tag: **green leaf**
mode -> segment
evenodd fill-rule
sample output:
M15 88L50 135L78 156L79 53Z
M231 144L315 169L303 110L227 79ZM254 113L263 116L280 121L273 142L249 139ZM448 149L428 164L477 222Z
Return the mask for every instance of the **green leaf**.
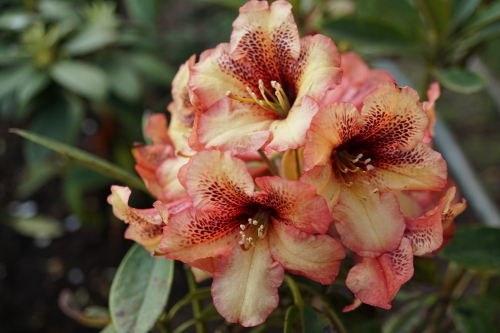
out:
M99 332L101 333L117 333L117 332L114 327L112 323L111 323L107 325L104 329Z
M121 99L130 103L136 102L139 98L141 94L141 83L139 78L135 70L124 62L120 62L114 65L111 65L108 71L111 88Z
M488 6L483 8L476 13L471 19L467 21L467 24L463 27L462 31L469 33L476 31L496 21L500 20L500 2L493 2Z
M441 70L437 70L435 74L440 83L446 88L452 91L464 94L470 94L478 92L485 88L485 80L480 76L466 69L456 67L454 68L445 69Z
M226 7L235 9L239 9L242 6L248 1L246 0L198 0L201 2L210 3Z
M13 11L7 11L3 12L0 16L0 29L6 29L18 31L22 30L28 26L32 23L36 16L33 14L26 11L20 11L17 10Z
M168 66L163 62L156 57L150 54L146 53L138 53L131 55L131 60L136 67L140 71L156 82L169 86L175 74L174 70Z
M290 306L287 310L285 317L284 330L285 333L312 333L337 332L329 319L325 314L319 312L311 306L307 304L302 304L302 312L297 305Z
M83 110L81 107L73 106L69 98L61 98L50 99L49 103L40 107L40 111L30 125L29 130L59 141L72 144L75 140L83 117ZM40 147L32 142L26 142L24 145L24 155L28 165L34 165L50 156L51 152L47 149Z
M91 64L79 61L69 60L65 60L57 63L51 67L50 72L51 75L54 80L69 90L93 100L103 100L107 94L108 87L108 83L106 75L101 69Z
M163 258L157 259L153 257L140 244L134 244L122 261L112 284L110 294L110 310L113 322L117 332L136 333L146 333L153 327L156 321L163 311L170 293L173 278L174 262Z
M407 333L420 332L426 323L425 318L427 318L430 307L437 302L437 298L435 295L431 295L423 299L420 299L408 302L400 309L385 321L383 328L383 333Z
M16 197L22 200L28 198L44 185L48 181L57 175L58 168L54 161L42 161L44 162L29 165L25 165L23 169L21 180L18 184L16 191Z
M115 30L109 27L100 25L89 25L84 28L64 45L63 48L68 54L75 56L87 54L100 49L114 42L117 38Z
M481 3L481 0L453 0L452 16L453 26L456 26L468 19L476 10Z
M33 71L30 75L28 80L25 80L24 84L20 85L17 90L18 92L18 100L21 105L25 105L49 84L50 80L45 72L37 71Z
M129 14L133 19L137 23L147 26L152 26L154 25L157 12L158 2L157 0L125 0L124 2L126 7Z
M50 216L46 215L38 215L33 217L27 218L16 217L11 219L11 226L20 234L25 236L34 238L41 237L51 239L60 237L64 234L62 224L56 219Z
M149 193L142 182L138 177L119 167L99 157L93 155L82 150L49 138L27 131L19 129L11 129L10 131L19 135L31 141L53 150L58 153L71 159L86 167L103 175L111 178L143 191Z
M12 66L7 68L0 71L0 100L7 95L13 92L23 83L29 78L32 73L35 72L35 67L30 63L24 63L16 66Z
M438 40L443 41L445 40L448 34L451 15L451 5L450 0L414 0L421 13L436 34L438 38Z
M342 39L354 43L362 44L370 46L400 48L407 48L412 46L412 40L395 28L383 22L368 18L344 18L327 22L321 27L329 34L337 39Z
M480 43L500 37L500 21L489 25L482 29L474 33L469 37L464 38L460 38L456 43L456 48L459 52L463 52L463 50L471 49Z
M449 260L454 261L464 266L472 268L496 268L500 267L500 229L484 227L474 227L472 228L463 228L456 231L451 242L447 245L441 253L443 257Z
M453 321L458 332L463 333L494 332L500 332L500 326L495 319L499 317L500 313L500 305L497 299L495 299L488 297L479 297L481 298L463 299L453 303L450 311Z

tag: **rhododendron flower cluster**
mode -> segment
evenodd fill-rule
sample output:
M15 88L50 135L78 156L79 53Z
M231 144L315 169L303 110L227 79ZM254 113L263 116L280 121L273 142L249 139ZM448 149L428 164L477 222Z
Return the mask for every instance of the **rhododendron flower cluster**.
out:
M114 185L109 200L117 217L130 224L125 236L141 244L156 256L183 261L213 277L212 292L215 307L226 320L252 326L262 323L279 304L278 287L282 284L285 272L301 275L323 284L332 284L339 271L340 262L349 252L357 262L349 271L346 284L356 297L346 311L364 303L388 309L397 290L413 276L413 258L438 251L450 238L454 227L452 220L465 208L465 202L456 202L456 189L448 179L446 163L430 146L433 134L434 104L439 95L439 85L432 85L428 101L422 104L416 91L408 87L399 87L388 72L370 69L355 53L339 54L333 40L321 34L300 38L288 1L278 0L269 5L266 1L251 0L244 5L234 23L230 42L204 52L196 63L194 56L182 65L173 83L169 127L164 114L150 116L146 131L154 145L135 147L136 170L157 200L150 209L135 209L128 206L130 189Z

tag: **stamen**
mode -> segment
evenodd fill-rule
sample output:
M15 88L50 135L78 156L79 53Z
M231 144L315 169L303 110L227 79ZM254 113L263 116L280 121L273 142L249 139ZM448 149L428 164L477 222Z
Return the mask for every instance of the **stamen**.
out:
M258 221L257 220L253 220L252 224L254 225L258 225Z
M371 159L372 158L367 158L363 163L367 164L370 163Z
M372 165L367 165L366 167L368 171L370 171L374 170L374 166Z
M244 231L246 227L244 224L240 224L241 231L242 229Z

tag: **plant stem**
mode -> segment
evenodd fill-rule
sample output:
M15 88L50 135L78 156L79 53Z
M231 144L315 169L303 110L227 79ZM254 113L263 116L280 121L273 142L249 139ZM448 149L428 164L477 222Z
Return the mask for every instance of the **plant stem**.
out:
M268 167L271 174L271 175L276 176L278 175L278 172L273 162L267 157L266 153L263 152L262 149L259 149L258 152L262 159L266 164Z
M465 273L465 269L459 266L455 262L450 262L447 268L442 286L439 295L439 299L437 304L433 311L430 323L424 331L424 333L435 333L439 332L442 321L445 316L448 307L451 302L452 298L451 296L457 285L459 284Z
M201 313L202 309L201 304L199 300L196 299L191 301L194 316L195 324L196 329L197 333L206 333L206 329L204 323L200 321L199 320ZM197 289L197 284L195 280L194 276L191 270L190 266L186 265L186 270L188 285L190 292L195 292Z
M292 277L290 275L286 274L284 279L290 288L291 289L295 305L296 305L300 308L302 308L303 304L303 299L301 295L300 291L296 283Z

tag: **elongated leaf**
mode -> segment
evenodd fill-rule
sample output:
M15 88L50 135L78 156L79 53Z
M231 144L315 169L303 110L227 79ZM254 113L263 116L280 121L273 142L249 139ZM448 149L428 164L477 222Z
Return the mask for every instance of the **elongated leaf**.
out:
M71 55L83 55L100 49L106 46L115 41L117 37L116 32L113 28L107 26L97 25L89 25L84 28L75 36L71 39L64 45L63 49Z
M19 129L11 129L10 131L19 135L33 142L37 143L71 159L88 168L111 178L148 193L148 192L143 183L139 178L125 170L103 159L82 150L43 136L27 131Z
M173 278L174 262L163 258L157 259L151 256L143 247L138 244L134 244L125 257L120 265L112 284L110 295L110 307L111 315L115 328L118 333L146 333L153 327L157 319L163 312L170 293Z
M126 101L131 103L136 102L139 98L141 94L141 83L137 74L135 70L131 66L127 66L126 62L120 62L108 68L109 77L111 88L120 98Z
M322 27L325 31L327 33L337 39L342 39L350 42L373 46L384 47L406 48L412 46L412 42L409 38L393 27L385 23L373 19L363 18L344 18L327 22Z
M495 320L500 314L499 307L500 309L500 304L497 299L486 297L460 300L452 305L450 313L458 332L463 333L492 332L500 332L500 326Z
M28 77L35 71L33 64L29 63L24 63L4 69L0 70L0 100L5 96L18 88L21 84L25 82Z
M28 218L17 217L12 219L11 226L20 234L29 237L34 237L32 238L41 237L51 239L60 237L64 234L62 225L59 221L52 217L47 215L36 215L36 216Z
M430 307L437 302L437 298L435 295L431 295L423 299L420 299L408 302L388 319L385 322L383 328L383 333L407 333L420 332L426 323L425 319L428 315Z
M25 105L35 96L49 84L50 80L46 73L39 71L35 71L30 74L28 81L26 79L24 83L18 87L18 99L21 105Z
M157 0L125 0L124 2L126 6L127 11L132 18L138 23L148 26L153 26L155 22L156 14L156 9L158 2Z
M457 50L460 52L464 52L462 51L472 48L480 43L500 37L500 20L474 33L469 37L461 39L456 42L457 46Z
M489 6L485 7L480 10L466 22L466 24L461 31L466 33L470 33L478 30L496 21L500 20L500 2L492 2Z
M50 73L54 80L69 90L93 100L102 100L107 95L108 85L106 74L99 68L91 64L79 61L67 60L59 62L52 66Z
M496 268L500 267L500 229L484 227L476 227L474 228L465 228L457 230L454 235L453 240L444 249L441 253L446 259L454 261L464 266L474 268Z
M311 306L307 304L302 304L302 312L297 305L290 306L287 310L285 317L284 332L287 333L314 333L337 332L328 317L324 314L317 311Z
M117 332L114 327L112 323L111 323L107 325L104 329L99 332L101 333L115 333Z
M451 0L415 0L416 3L420 11L441 41L445 39L448 33L450 20L451 16Z
M176 72L159 59L151 54L145 53L137 53L132 55L131 56L131 60L137 69L143 73L156 82L161 83L167 86L170 85L173 78Z
M475 11L481 3L481 0L453 0L452 19L454 27L455 26L463 22L471 16Z
M485 88L485 82L483 78L476 74L466 69L462 68L451 68L449 69L441 70L437 70L436 73L437 78L442 85L446 88L453 91L464 94L470 94L478 92Z

